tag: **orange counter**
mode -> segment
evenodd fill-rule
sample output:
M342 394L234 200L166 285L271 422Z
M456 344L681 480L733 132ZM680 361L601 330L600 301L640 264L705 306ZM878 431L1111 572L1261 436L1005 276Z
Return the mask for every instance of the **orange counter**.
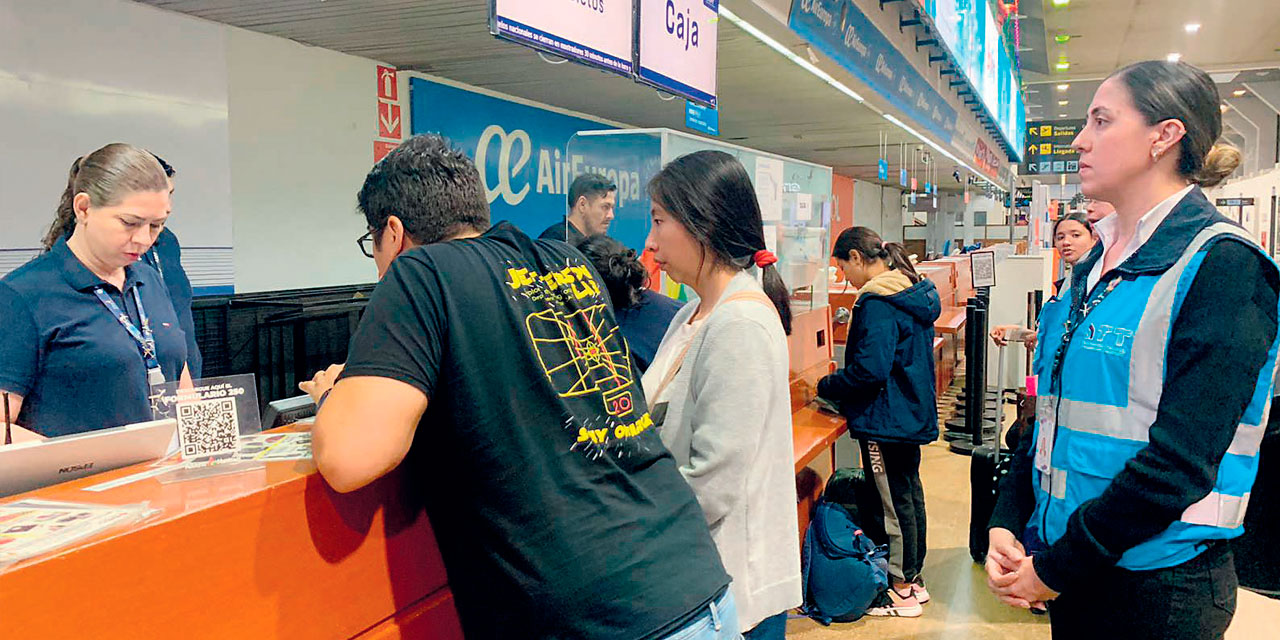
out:
M33 498L103 504L148 502L162 513L133 527L117 529L0 573L0 636L140 640L146 638L425 638L459 640L462 635L435 540L425 514L408 512L401 501L399 475L394 474L355 494L341 495L330 490L309 462L268 462L265 469L166 485L153 478L95 494L80 489L147 468L140 466L114 471L5 499Z
M127 639L162 638L325 638L462 640L462 634L434 536L425 514L407 509L398 471L360 491L345 495L329 490L311 461L265 462L264 469L169 484L150 478L103 492L88 492L85 488L148 469L147 464L126 468L0 500L10 502L26 498L111 505L147 502L161 513L133 526L119 528L0 572L0 637ZM810 407L817 379L831 370L828 360L792 375L793 436L801 536L822 486L806 465L833 450L834 443L845 430L844 419Z

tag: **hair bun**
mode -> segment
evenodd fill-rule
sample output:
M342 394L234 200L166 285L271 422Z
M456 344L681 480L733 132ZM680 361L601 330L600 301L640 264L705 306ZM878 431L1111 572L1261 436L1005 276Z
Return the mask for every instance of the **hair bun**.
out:
M1213 146L1205 158L1204 166L1192 177L1192 182L1202 187L1214 187L1220 184L1233 174L1242 163L1243 159L1241 152L1232 145L1220 143Z

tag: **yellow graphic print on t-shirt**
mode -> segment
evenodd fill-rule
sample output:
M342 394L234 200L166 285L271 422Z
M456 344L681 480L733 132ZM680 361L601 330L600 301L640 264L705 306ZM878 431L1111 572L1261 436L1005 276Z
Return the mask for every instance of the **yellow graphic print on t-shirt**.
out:
M526 315L525 326L546 376L562 398L575 398L597 394L610 420L607 424L597 423L579 428L578 442L601 445L612 440L634 438L653 425L648 413L636 417L635 392L629 349L616 324L610 321L599 286L587 267L571 265L560 271L540 275L526 268L508 268L508 285L530 301L543 303L546 309ZM578 301L585 301L589 306L579 307Z

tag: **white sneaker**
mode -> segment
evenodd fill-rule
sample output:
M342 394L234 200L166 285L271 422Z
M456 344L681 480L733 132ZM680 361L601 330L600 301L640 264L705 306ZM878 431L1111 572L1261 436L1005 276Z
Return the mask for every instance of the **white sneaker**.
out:
M922 582L916 582L911 585L913 595L920 604L926 604L931 600L931 596Z
M906 617L910 618L919 617L923 614L923 607L915 596L914 590L904 596L891 587L877 601L876 605L867 610L867 615L881 617Z

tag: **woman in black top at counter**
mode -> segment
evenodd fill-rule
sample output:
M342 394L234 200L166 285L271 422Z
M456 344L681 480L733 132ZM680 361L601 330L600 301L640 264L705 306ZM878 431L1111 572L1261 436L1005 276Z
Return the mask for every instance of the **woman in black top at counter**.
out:
M618 241L599 233L585 239L576 246L589 260L602 277L611 300L620 330L629 347L631 358L640 373L644 373L652 362L671 322L683 305L679 302L649 289L649 275L633 249L627 248Z
M58 220L74 218L75 230L65 239L56 221L46 242L47 252L0 280L0 391L10 392L9 419L39 435L53 437L150 420L150 384L180 379L188 382L186 340L162 281L153 267L137 261L152 247L170 212L169 182L161 166L151 153L131 145L114 143L75 161L57 213Z

